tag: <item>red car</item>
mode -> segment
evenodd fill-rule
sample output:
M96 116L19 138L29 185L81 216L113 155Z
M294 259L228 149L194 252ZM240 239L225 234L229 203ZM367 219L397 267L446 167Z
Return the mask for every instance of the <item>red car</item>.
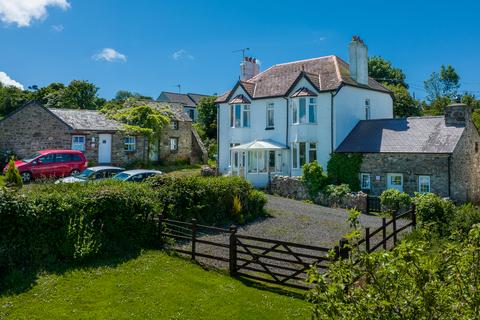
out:
M15 164L19 171L24 182L28 182L36 178L64 177L77 174L84 170L87 166L87 159L81 151L73 150L42 150L27 158L15 161ZM3 175L7 171L8 165L3 170Z

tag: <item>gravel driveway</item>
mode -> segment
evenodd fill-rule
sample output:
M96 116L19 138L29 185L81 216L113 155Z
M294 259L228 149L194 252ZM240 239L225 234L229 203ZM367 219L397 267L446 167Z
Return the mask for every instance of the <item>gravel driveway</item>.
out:
M343 209L330 208L304 202L271 195L267 195L268 203L266 207L269 217L259 219L238 228L238 234L285 241L328 248L334 247L344 235L350 231L347 219L347 210ZM196 243L196 252L228 258L228 248L215 247L210 245ZM362 214L359 219L363 228L370 227L372 231L382 225L382 219L376 216ZM199 239L220 243L228 245L229 241L229 233L222 233L210 234L204 233ZM228 268L228 264L208 259L198 258L199 262L222 268ZM186 250L191 250L190 243L184 243L181 247ZM399 228L406 223L400 219L397 224ZM197 231L202 232L201 227ZM373 244L379 241L373 240Z

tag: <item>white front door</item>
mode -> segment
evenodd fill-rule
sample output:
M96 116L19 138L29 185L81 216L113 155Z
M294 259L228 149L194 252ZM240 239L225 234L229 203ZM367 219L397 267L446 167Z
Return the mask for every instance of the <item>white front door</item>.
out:
M390 189L396 189L402 192L403 192L403 174L395 173L390 173L388 174L387 175L387 188Z
M98 163L111 163L111 151L112 135L110 134L99 134L98 158Z

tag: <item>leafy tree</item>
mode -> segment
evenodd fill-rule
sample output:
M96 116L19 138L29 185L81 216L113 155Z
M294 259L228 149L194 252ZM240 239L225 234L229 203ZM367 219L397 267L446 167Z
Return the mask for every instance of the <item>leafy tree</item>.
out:
M428 115L432 115L436 116L440 115L444 115L445 111L445 107L449 105L452 101L449 97L440 96L430 102L430 105L424 105L423 110L423 114Z
M213 97L205 97L201 98L197 107L198 113L199 122L206 136L211 139L217 139L217 111L215 103L216 97L212 96Z
M311 198L314 199L318 194L320 190L324 188L327 183L328 178L321 165L316 161L312 161L314 162L304 164L302 168L303 174L302 179L306 186L309 192Z
M432 102L442 97L446 97L454 100L457 96L457 91L460 86L460 78L453 67L450 65L446 66L442 65L439 73L433 72L428 79L424 82L424 86L427 93L427 100Z
M0 119L10 113L26 104L30 100L30 96L28 92L13 86L4 86L0 83Z
M127 131L132 133L145 135L149 137L158 136L165 125L167 125L170 121L168 110L157 110L155 107L147 105L141 105L137 106L129 107L120 110L116 110L111 116L124 124Z
M368 62L369 76L384 84L394 85L395 86L400 85L406 88L409 86L405 82L406 77L404 73L401 69L393 67L391 62L379 56L370 57Z
M62 98L62 103L66 108L77 109L97 109L97 93L99 88L92 84L86 81L77 80L73 80L63 91Z
M13 188L20 189L23 185L22 177L21 176L18 169L15 164L14 158L12 157L9 162L8 167L5 174L5 183L7 187L11 187Z
M399 117L420 116L421 112L420 108L418 106L419 103L409 93L407 88L400 84L394 85L389 84L385 84L385 87L392 91L394 96L393 103L393 112L395 117Z

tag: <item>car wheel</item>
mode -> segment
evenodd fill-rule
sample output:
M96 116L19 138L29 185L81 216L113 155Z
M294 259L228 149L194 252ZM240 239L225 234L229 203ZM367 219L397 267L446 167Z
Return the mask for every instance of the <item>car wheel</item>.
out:
M79 174L81 172L77 169L75 169L71 171L71 176L74 176Z
M23 172L22 174L21 172L22 181L25 183L27 183L31 181L32 179L32 174L29 172Z

